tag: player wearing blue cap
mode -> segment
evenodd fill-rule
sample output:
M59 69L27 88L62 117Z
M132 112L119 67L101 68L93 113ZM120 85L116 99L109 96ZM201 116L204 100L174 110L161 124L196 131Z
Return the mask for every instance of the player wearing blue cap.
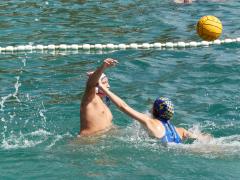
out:
M153 105L152 112L153 117L154 117L160 121L164 127L165 131L165 133L163 137L161 137L162 142L167 143L167 142L171 142L180 143L182 138L183 139L186 136L183 130L183 129L176 128L170 123L170 119L172 118L174 113L174 109L173 105L169 99L168 98L160 97L155 100ZM181 134L181 138L180 136Z
M208 140L212 136L200 134L196 135L190 132L183 128L178 128L171 124L171 120L173 116L174 112L173 104L171 102L168 98L165 98L161 97L156 99L153 104L152 111L152 118L147 115L139 112L135 110L128 105L119 97L112 92L107 88L102 85L101 81L99 81L99 87L121 111L125 113L142 124L147 128L149 133L153 136L160 139L162 143L167 143L171 142L176 143L181 143L183 139L187 138L202 139L202 140L207 138Z

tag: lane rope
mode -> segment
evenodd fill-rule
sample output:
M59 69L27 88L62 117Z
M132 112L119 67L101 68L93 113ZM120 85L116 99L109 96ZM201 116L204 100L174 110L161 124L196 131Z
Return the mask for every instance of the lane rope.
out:
M145 43L139 44L135 43L127 44L84 44L80 45L76 44L72 44L70 45L66 44L54 45L56 44L44 45L26 45L12 46L0 47L0 53L8 52L12 52L12 53L16 52L29 51L44 51L49 50L53 51L58 50L65 50L69 51L76 50L114 50L135 49L146 49L157 48L155 49L178 48L199 47L205 46L206 47L212 45L218 45L232 43L236 43L240 42L240 38L236 38L234 39L229 39L210 41L202 41L198 42L194 41L188 42L179 42L173 43L175 42L158 43L160 42L154 43Z

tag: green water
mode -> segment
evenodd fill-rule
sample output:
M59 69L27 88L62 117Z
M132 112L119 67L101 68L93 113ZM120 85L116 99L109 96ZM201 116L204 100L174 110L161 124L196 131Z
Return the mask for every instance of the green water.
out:
M239 179L240 175L240 127L240 101L239 90L240 59L239 44L235 43L225 45L182 49L148 50L125 50L109 52L102 52L98 51L23 53L0 53L0 179L7 179L225 179ZM235 38L240 36L239 19L240 3L232 0L219 2L207 1L196 1L190 5L181 5L175 4L171 1L80 1L76 0L44 1L28 0L30 1L6 1L0 3L0 31L1 37L0 46L34 44L54 44L113 43L117 44L124 43L200 41L195 32L195 24L200 17L207 14L215 15L221 19L224 29L221 38ZM110 107L114 117L113 121L117 128L102 136L90 138L80 142L75 139L80 127L79 114L80 101L83 94L86 80L86 72L94 69L101 64L102 60L108 57L117 58L119 63L117 67L107 70L106 74L110 77L111 89L133 107L139 111L147 113L151 106L152 101L158 96L168 96L175 105L175 115L173 121L175 125L212 134L216 138L211 142L188 142L182 145L171 145L164 147L156 139L152 139L140 125L122 113L112 103Z

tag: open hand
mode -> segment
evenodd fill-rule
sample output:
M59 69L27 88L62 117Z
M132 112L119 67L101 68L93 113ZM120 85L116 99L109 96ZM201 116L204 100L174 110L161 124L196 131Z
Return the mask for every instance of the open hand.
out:
M103 61L103 66L104 68L108 68L116 65L118 62L117 60L110 58L108 58Z

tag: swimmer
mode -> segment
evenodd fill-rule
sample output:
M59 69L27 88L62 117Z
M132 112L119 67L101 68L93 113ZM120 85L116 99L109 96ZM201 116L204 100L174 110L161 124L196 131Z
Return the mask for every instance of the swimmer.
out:
M78 137L85 136L90 136L98 133L107 131L107 130L111 129L112 125L112 114L108 106L109 100L105 93L98 88L98 82L101 82L102 87L104 87L104 89L109 89L110 87L107 76L103 73L106 69L116 65L118 62L113 59L109 58L104 60L102 65L93 72L88 73L89 78L88 79L83 97L81 101L80 110L80 133Z
M166 143L172 142L175 143L181 143L183 139L190 138L197 139L203 141L210 140L212 136L199 133L197 135L190 132L183 128L179 127L175 127L171 122L172 116L173 118L174 110L173 105L169 99L161 97L156 99L153 104L152 111L151 109L152 118L147 115L139 112L135 110L127 104L119 97L109 90L100 80L99 83L99 87L121 111L141 123L148 131L150 135L161 140L161 142Z

